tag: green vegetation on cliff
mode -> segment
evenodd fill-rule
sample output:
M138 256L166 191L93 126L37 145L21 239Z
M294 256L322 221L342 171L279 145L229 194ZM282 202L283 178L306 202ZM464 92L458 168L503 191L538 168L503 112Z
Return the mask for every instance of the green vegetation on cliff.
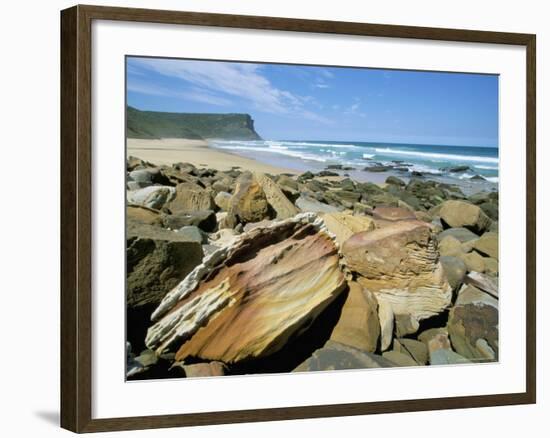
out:
M126 134L128 138L154 139L165 138L181 138L196 139L213 138L233 140L256 140L261 138L254 129L254 122L249 114L214 114L157 112L153 111L143 111L127 106L127 117Z

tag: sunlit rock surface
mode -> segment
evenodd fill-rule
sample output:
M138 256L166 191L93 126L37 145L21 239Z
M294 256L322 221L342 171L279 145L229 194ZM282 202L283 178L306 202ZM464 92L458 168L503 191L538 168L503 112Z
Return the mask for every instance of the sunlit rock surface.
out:
M336 245L320 219L312 213L298 215L294 218L254 229L238 237L232 244L213 253L168 294L152 316L156 322L148 331L146 345L160 353L176 350L176 361L190 357L232 363L266 356L280 350L290 338L306 329L315 319L347 286Z

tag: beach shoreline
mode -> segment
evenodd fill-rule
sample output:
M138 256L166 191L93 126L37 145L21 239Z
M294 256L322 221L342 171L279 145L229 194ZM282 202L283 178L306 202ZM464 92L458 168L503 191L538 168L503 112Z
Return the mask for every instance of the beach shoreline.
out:
M234 151L217 146L219 139L186 139L182 138L142 139L128 138L126 151L127 157L133 156L157 165L171 165L178 162L190 163L198 167L209 168L225 171L236 168L275 175L283 174L298 175L308 171L316 173L329 170L338 175L339 179L348 177L360 182L367 182L383 185L389 176L398 177L407 183L415 177L414 173L400 171L390 168L382 172L378 171L371 171L367 168L355 167L336 169L327 162L300 159L265 151ZM460 179L441 174L426 173L418 177L440 183L456 185L468 196L481 191L498 191L498 184L485 180ZM365 159L365 166L370 163Z
M278 174L286 173L296 175L298 171L283 167L268 164L246 157L211 147L208 141L204 140L176 138L154 139L141 139L127 138L126 157L133 156L156 165L171 165L178 162L190 163L198 167L211 167L223 171L229 170L236 167L255 172Z

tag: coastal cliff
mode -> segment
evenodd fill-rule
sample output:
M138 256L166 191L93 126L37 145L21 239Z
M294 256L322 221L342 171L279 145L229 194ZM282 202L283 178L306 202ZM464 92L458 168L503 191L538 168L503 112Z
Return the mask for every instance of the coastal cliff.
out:
M199 139L213 138L231 140L262 140L254 128L254 122L250 114L214 114L157 112L153 111L143 111L127 106L127 123L126 132L128 138L149 139L174 138Z

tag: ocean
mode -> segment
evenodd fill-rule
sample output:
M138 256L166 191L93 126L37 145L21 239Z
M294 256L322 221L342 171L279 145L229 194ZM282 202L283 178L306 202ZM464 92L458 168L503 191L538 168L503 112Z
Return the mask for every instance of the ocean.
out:
M456 183L462 186L482 185L495 189L498 185L499 169L498 148L465 146L451 146L365 142L323 141L295 141L291 140L277 141L262 140L258 141L220 141L211 142L212 146L239 155L245 156L259 161L302 172L307 170L314 171L324 170L328 165L343 165L351 176L360 180L370 180L375 172L370 172L369 168L387 167L388 171L380 173L379 180L393 174L406 178L420 173L428 178Z

